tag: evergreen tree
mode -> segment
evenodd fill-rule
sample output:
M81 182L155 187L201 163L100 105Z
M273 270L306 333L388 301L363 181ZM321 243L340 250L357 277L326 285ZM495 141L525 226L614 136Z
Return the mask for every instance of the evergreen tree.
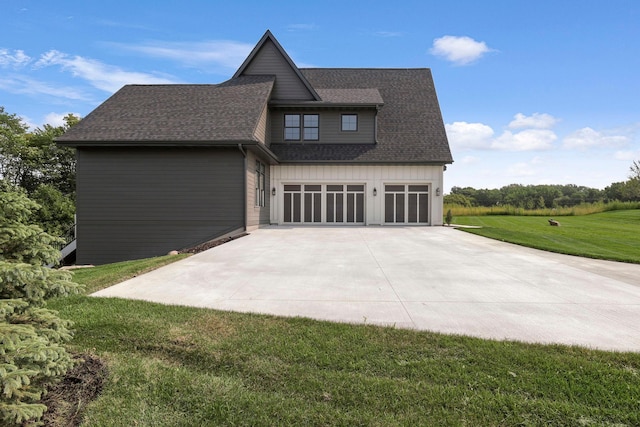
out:
M71 337L70 322L59 318L57 312L45 308L47 299L79 292L80 286L72 282L70 272L47 268L46 265L56 263L60 254L54 246L58 239L42 231L40 227L29 224L38 205L19 192L0 191L0 425L20 425L26 420L37 421L47 408L39 402L47 384L63 376L74 363L63 346Z

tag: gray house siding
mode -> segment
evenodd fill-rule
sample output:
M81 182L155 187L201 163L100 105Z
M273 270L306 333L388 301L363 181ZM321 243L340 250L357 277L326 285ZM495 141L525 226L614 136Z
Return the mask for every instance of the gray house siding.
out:
M267 40L260 50L244 70L243 75L276 75L277 77L273 90L271 100L314 100L313 96L301 81L300 78L286 61L273 42Z
M77 167L77 263L82 264L101 264L166 254L171 250L184 248L244 227L243 157L238 149L218 148L91 148L79 147Z
M319 114L319 139L315 141L306 141L304 142L338 144L342 143L351 144L371 144L375 143L375 118L376 112L369 110L335 110L325 111L311 110L296 110L272 110L271 119L271 143L282 143L286 142L295 143L295 141L284 141L284 114ZM358 131L347 131L343 132L341 129L341 118L342 114L357 114L358 118Z
M271 190L269 186L270 180L270 167L268 163L260 159L251 152L247 152L247 170L246 174L247 192L247 227L256 227L260 225L270 224L270 210ZM264 206L258 206L256 202L256 160L261 161L265 166L265 187Z

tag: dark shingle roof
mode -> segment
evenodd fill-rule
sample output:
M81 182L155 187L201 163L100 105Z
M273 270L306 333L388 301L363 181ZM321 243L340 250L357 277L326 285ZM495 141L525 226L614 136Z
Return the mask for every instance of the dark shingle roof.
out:
M106 142L111 143L167 143L172 142L214 143L241 141L256 141L254 134L262 112L267 104L275 80L275 76L244 76L216 85L129 85L122 88L56 141L63 144L76 145L83 143L99 145Z
M377 143L369 145L335 144L271 144L270 148L282 162L375 162L424 163L449 163L453 162L430 70L426 69L328 69L300 69L304 76L322 94L323 90L348 89L377 89L384 103L378 114L378 126Z

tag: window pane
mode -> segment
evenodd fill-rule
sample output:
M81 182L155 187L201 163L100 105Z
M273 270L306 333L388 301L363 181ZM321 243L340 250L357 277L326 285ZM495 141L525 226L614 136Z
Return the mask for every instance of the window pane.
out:
M284 185L284 191L299 191L301 190L301 186L299 185Z
M327 191L336 192L336 191L339 192L343 191L343 186L341 185L327 185Z
M343 114L342 117L342 128L341 126L342 131L356 131L357 129L357 115L355 114Z
M428 192L429 185L409 185L409 191L412 192Z
M300 116L296 114L294 115L285 115L285 127L300 127Z
M307 140L317 140L319 139L319 135L318 128L304 128L304 139Z
M364 191L364 185L347 185L347 191L353 191L355 192Z
M343 193L339 193L337 194L336 195L336 222L340 223L344 221L343 202Z
M405 186L403 185L385 185L385 191L388 192L404 192L405 190Z
M315 115L304 115L304 127L313 127L317 128L319 122L318 115L313 114Z
M321 185L305 185L304 187L305 191L321 191Z
M298 128L285 128L285 140L299 140L300 138L300 129Z

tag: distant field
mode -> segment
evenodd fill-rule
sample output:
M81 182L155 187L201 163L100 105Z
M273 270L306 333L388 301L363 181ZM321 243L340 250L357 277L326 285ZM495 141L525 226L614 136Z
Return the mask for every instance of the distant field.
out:
M630 210L614 211L582 216L570 216L555 218L561 223L561 227L551 227L548 222L549 217L492 215L474 216L455 216L453 224L483 226L479 229L465 229L464 231L495 239L530 247L549 251L586 257L634 263L640 263L640 209Z

